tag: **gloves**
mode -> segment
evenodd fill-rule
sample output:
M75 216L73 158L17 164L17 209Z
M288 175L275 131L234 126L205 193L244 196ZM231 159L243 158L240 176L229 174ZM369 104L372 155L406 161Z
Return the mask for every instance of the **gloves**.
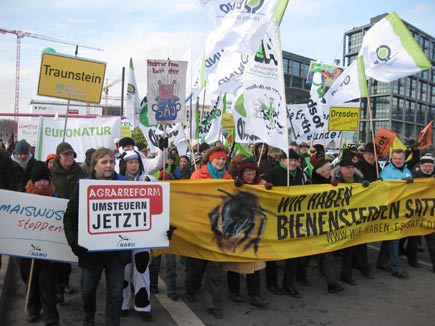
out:
M368 180L362 180L362 182L361 183L364 188L368 187L370 183Z
M269 182L266 182L264 185L265 189L267 190L271 190L273 186L273 184Z
M73 252L76 256L80 256L84 254L88 253L88 249L77 244L78 245L75 245L71 246L71 248Z
M163 151L165 149L163 148L168 148L169 141L168 143L168 137L163 137L165 138L160 138L159 141L159 146L158 144L159 149Z
M174 232L174 231L178 228L171 225L169 226L169 230L166 231L168 240L171 240L172 238L172 236Z
M408 183L413 183L413 178L410 176L406 177L401 179L404 180Z
M244 183L244 181L240 178L236 178L234 183L236 187L241 187Z

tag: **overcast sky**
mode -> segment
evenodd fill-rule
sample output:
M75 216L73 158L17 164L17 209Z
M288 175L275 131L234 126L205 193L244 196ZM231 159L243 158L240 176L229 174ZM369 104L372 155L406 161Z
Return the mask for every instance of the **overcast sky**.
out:
M121 77L122 66L128 68L129 58L133 57L140 96L144 96L146 91L145 71L147 59L180 59L191 47L194 54L200 54L207 35L215 27L212 22L194 0L133 0L123 1L107 0L41 1L25 0L0 0L0 28L25 31L87 46L105 49L101 51L79 48L78 56L86 58L107 62L106 76L109 83ZM319 51L321 62L333 63L334 59L342 57L343 33L355 27L368 24L373 16L394 11L403 19L434 36L435 32L434 14L435 8L435 0L290 0L281 25L281 33L283 50L304 56L315 58ZM36 94L42 49L49 47L53 48L59 53L74 55L75 47L27 37L21 40L20 95L20 112L28 113L30 100L39 98ZM14 112L16 53L16 36L12 34L0 34L0 112ZM110 95L119 96L121 91L121 82L110 88Z

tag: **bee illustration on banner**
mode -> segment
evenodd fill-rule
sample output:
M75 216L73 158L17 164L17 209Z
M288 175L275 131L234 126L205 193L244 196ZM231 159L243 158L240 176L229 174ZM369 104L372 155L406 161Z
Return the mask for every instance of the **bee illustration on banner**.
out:
M235 252L239 245L244 244L242 251L245 251L252 247L256 255L258 251L260 242L266 226L267 219L266 212L269 213L259 205L258 198L255 194L245 191L238 191L232 194L222 189L217 190L226 194L222 199L222 203L211 210L208 215L211 223L211 228L215 236L215 240L218 246L222 251L229 250Z

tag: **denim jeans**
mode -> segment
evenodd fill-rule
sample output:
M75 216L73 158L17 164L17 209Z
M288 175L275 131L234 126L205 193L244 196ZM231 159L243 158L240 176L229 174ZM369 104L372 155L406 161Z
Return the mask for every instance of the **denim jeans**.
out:
M388 241L389 252L391 264L392 272L400 272L400 259L399 244L400 240L390 240L392 241Z
M105 326L120 326L120 317L123 298L123 291L124 265L117 259L113 259L113 260L97 268L93 269L82 268L81 287L83 306L85 317L85 321L89 321L94 320L96 309L96 297L98 285L103 271L104 270L106 281L106 287Z

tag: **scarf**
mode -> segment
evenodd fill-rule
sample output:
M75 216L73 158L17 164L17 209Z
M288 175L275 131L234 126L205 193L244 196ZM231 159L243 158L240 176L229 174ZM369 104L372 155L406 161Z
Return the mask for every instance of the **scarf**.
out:
M125 177L130 181L138 181L140 176L140 172L139 171L135 174L129 173L127 170L125 173Z
M296 176L297 170L298 169L296 169L292 171L288 170L289 174L294 178ZM278 162L279 164L279 166L286 170L287 170L287 166L280 161Z
M211 163L212 162L208 162L207 164L207 168L209 172L212 179L222 179L226 171L226 167L224 166L225 167L221 170L220 171L215 168Z
M30 152L26 160L22 161L14 154L12 155L12 159L21 167L23 171L25 170L29 162L32 157L32 155Z

